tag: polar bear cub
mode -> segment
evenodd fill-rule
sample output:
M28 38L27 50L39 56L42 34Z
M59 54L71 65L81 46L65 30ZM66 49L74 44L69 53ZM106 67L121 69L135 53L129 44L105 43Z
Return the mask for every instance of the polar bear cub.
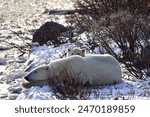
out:
M59 77L64 79L66 71L67 73L70 77L70 79L72 75L77 75L77 77L75 77L78 83L82 84L86 84L87 83L90 85L97 85L95 86L117 83L121 81L121 68L118 62L113 56L106 54L104 55L94 55L82 57L77 55L71 56L67 58L59 59L54 61L48 65L46 66L39 67L30 72L25 78L27 81L32 83L33 84L37 81L45 81L49 80L50 81L55 78L57 78L60 73L62 74ZM64 77L60 77L63 75Z
M85 49L75 48L71 49L69 48L67 53L67 57L74 55L79 55L83 57L85 57L85 53L86 53Z

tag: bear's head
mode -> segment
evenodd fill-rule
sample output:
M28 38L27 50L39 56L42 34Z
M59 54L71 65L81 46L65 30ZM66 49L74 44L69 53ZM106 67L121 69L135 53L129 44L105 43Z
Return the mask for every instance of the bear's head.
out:
M45 80L49 78L49 67L47 66L43 66L36 68L29 73L24 77L25 79L26 80L30 82L34 81Z
M67 54L67 56L78 55L84 57L85 57L85 49L76 48L70 49L69 47Z

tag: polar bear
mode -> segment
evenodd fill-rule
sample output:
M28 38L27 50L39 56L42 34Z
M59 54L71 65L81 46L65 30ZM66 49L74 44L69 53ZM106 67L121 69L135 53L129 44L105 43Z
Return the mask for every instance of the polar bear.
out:
M67 52L67 57L74 55L79 55L83 57L85 57L86 50L85 49L75 48L71 49L69 48Z
M118 61L112 56L107 54L103 54L105 55L94 55L83 57L76 55L68 57L69 58L58 59L50 63L49 65L43 66L36 68L26 75L25 78L31 85L35 85L37 81L42 84L43 82L48 80L50 81L57 77L60 73L62 75L58 77L64 76L61 78L64 78L66 74L64 73L68 72L66 73L71 77L72 73L73 75L77 75L77 77L75 77L78 83L83 84L83 85L87 83L92 86L97 86L111 84L118 83L121 81L121 77L122 71L121 73L121 68ZM24 87L26 84L25 82Z

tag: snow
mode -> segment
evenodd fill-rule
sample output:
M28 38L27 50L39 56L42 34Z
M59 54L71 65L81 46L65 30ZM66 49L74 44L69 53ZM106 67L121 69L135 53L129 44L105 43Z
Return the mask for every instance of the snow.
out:
M32 87L28 90L26 90L24 89L21 94L17 97L17 100L23 100L27 99L34 100L55 100L56 98L56 96L51 92L53 92L51 87L45 86L41 87L35 86L36 87Z
M99 98L97 99L150 99L150 78L145 79L147 80L138 80L134 81L123 79L122 83L118 84L105 86L99 87L99 89L97 91L99 95ZM72 44L65 44L61 46L56 48L55 48L43 46L41 47L37 47L33 48L33 53L31 53L31 54L25 65L29 62L28 61L32 60L33 62L31 63L32 69L37 66L41 64L47 64L47 63L59 58L61 54L65 52L71 45ZM21 99L29 99L40 100L53 99L57 99L53 93L53 90L50 88L52 87L46 86L41 87L35 86L37 87L32 87L29 89L23 89L16 99L20 100ZM13 85L15 91L16 89L17 91L17 85ZM90 99L94 99L95 98L91 95ZM13 75L15 75L14 73Z
M74 45L72 44L73 45L69 44L64 44L64 45L59 47L53 48L52 46L48 47L47 46L33 47L32 50L33 51L29 58L25 63L25 65L29 65L28 71L30 71L30 69L34 68L39 65L44 64L49 64L52 60L57 59L64 55L68 48L72 47Z
M73 46L75 46L74 45L67 43L55 48L51 46L47 47L45 46L33 47L33 51L30 55L28 60L24 63L22 67L19 68L19 70L16 70L10 73L6 74L6 77L2 79L6 84L7 85L1 84L0 87L0 96L4 97L8 97L6 99L28 100L55 100L57 99L51 87L47 86L41 86L43 87L35 86L34 86L28 89L23 88L21 85L22 82L24 82L23 75L24 77L25 72L24 72L29 65L30 67L31 68L27 70L27 72L31 71L34 68L43 64L47 64L51 62L56 59L60 58L60 55L64 54L67 50L69 48ZM90 99L138 99L150 99L150 78L144 79L146 80L129 80L125 79L128 77L125 73L124 76L122 83L112 85L104 86L100 86L96 91L99 96L95 98L94 94L91 94ZM29 62L32 61L31 63Z

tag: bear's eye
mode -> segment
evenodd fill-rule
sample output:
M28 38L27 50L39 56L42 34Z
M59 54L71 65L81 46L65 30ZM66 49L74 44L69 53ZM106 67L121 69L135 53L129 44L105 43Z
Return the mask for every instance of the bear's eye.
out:
M34 71L34 73L37 73L37 71Z
M74 53L70 54L73 55L73 54Z
M77 55L80 55L80 53L77 53Z
M48 70L48 67L46 67L46 70Z

